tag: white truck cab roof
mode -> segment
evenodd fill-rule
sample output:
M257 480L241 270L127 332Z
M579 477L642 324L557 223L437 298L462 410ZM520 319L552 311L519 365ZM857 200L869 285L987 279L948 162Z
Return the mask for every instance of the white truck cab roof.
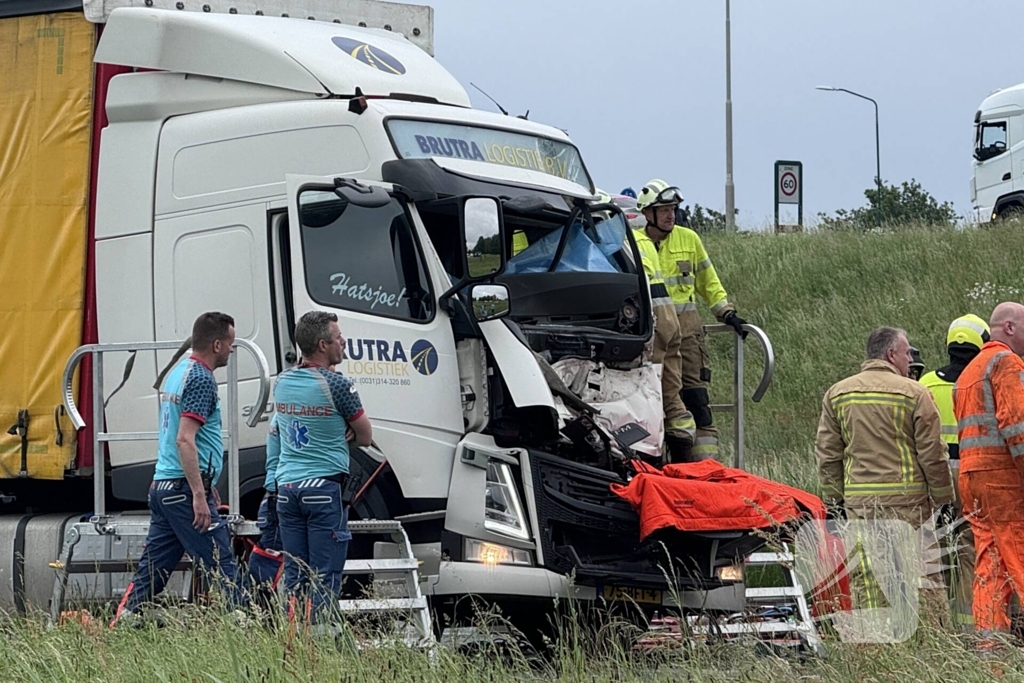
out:
M983 121L1017 115L1024 114L1024 83L998 90L986 97L980 105L977 117L977 121Z
M144 8L117 8L111 12L95 55L95 62L212 77L324 96L354 97L358 90L366 96L411 98L461 107L471 107L467 92L456 79L424 51L400 35L381 29L362 28L306 19L259 16L224 15Z

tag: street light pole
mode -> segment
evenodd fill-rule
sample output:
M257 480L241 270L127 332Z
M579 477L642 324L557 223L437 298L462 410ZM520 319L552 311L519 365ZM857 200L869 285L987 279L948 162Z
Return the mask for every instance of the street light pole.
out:
M816 89L824 91L839 92L843 92L871 102L874 106L875 112L876 162L876 186L878 194L876 200L876 212L878 225L881 226L882 222L881 206L882 200L882 183L880 171L880 146L878 102L871 98L844 88L838 88L827 86L817 86Z
M730 0L726 0L726 101L725 106L726 128L726 172L725 195L725 216L726 230L731 232L736 230L735 217L735 190L733 178L732 104L731 97L731 37Z

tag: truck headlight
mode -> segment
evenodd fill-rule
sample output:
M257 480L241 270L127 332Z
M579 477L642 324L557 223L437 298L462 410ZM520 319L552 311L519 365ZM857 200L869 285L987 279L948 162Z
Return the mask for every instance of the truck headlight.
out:
M722 581L739 582L743 581L744 575L744 569L743 565L726 565L718 567L714 570L715 577Z
M519 565L532 566L533 564L530 551L513 548L469 538L465 538L464 543L464 556L466 561L481 563L487 565Z
M510 466L505 463L490 461L488 465L486 478L485 509L485 528L491 531L523 540L530 540L529 530L512 474Z

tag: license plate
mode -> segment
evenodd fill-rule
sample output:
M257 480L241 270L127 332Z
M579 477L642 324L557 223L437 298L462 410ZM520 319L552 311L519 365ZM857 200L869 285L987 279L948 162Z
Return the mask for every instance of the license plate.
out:
M603 590L603 596L606 600L613 601L630 601L638 603L655 604L662 604L662 591L658 590L632 587L616 586L605 586Z

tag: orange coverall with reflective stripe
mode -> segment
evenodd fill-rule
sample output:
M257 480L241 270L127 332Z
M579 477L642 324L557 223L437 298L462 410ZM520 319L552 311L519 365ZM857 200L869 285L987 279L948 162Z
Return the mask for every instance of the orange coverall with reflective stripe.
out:
M975 535L976 567L973 588L973 610L976 629L983 632L1009 631L1010 623L1007 608L1014 589L1020 596L1024 590L1024 456L1024 391L1024 361L1005 344L993 341L985 344L981 352L966 368L956 383L954 391L954 411L957 419L960 445L960 465L959 486L964 513Z

